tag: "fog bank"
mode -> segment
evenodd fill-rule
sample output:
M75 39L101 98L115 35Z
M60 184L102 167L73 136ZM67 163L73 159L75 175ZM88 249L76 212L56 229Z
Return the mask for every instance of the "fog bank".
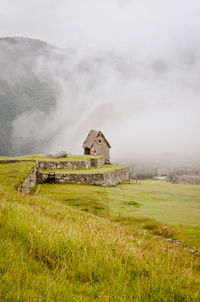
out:
M112 157L113 161L134 162L168 162L200 163L199 117L200 107L200 24L199 15L200 3L196 1L128 1L77 1L61 1L55 5L55 1L51 0L42 4L38 1L31 1L33 10L37 10L38 25L35 29L33 17L25 30L23 24L14 30L4 23L6 30L18 34L41 38L62 47L51 50L51 56L47 58L41 54L34 68L34 72L40 74L49 74L59 89L59 96L55 107L48 110L26 111L13 121L12 143L20 149L29 140L45 140L48 136L48 141L41 152L51 152L63 149L72 153L81 153L82 142L90 129L98 129L102 130L112 146ZM25 21L25 15L30 13L26 3L22 1L23 9L18 8L18 15ZM11 1L5 1L7 8Z

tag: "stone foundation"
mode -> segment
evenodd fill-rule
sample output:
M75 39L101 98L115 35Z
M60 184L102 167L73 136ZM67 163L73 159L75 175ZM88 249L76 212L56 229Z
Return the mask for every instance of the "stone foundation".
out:
M82 174L68 173L59 173L55 174L55 183L59 183L80 184L93 185L108 186L115 185L124 181L130 180L130 176L129 169L127 168L122 168L120 169L115 169L109 172L104 173L92 174L80 173ZM42 173L38 172L37 175L37 183L48 183L48 174L46 173Z
M124 181L126 181L130 180L130 173L129 168L123 168L119 169L116 169L104 174L104 185L106 186L110 186L115 185Z
M39 161L38 164L38 168L41 169L87 169L91 167L91 160L87 160L83 161Z
M30 172L22 183L17 190L22 193L29 193L33 187L37 184L48 183L48 173L44 173L40 172L40 169L76 169L87 169L91 167L91 166L100 167L105 163L104 157L97 158L99 157L83 161L72 161L74 162L66 161L41 161L31 160L35 162L35 166ZM115 185L124 181L130 180L130 173L128 168L121 168L117 169L114 169L108 172L102 173L91 174L87 173L59 173L55 174L55 183L60 183L83 184L91 185L110 186ZM1 160L0 163L31 161L29 160Z
M105 158L103 157L99 158L92 158L91 161L91 166L98 167L100 167L105 164Z
M97 157L98 158L93 158L88 160L80 161L39 161L38 164L38 169L49 169L47 170L54 169L52 170L59 169L87 169L91 167L91 166L98 167L102 167L100 166L104 165L105 161L104 157L99 158Z

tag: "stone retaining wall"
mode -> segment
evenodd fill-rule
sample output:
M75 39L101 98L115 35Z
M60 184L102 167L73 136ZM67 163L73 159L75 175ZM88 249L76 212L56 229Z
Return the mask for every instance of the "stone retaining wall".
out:
M34 160L36 163L35 167L32 169L17 190L22 193L29 193L34 186L38 183L38 184L43 183L48 183L48 173L43 173L38 170L41 169L86 169L90 168L91 164L94 166L99 167L104 164L104 158L96 158L86 161L76 161L72 162L62 161L42 161L38 162ZM115 185L124 181L130 180L130 173L128 168L120 168L118 169L114 169L108 172L104 173L91 174L85 173L78 174L78 173L69 174L67 173L59 173L55 174L55 183L61 183L84 184L107 186ZM26 161L31 161L29 160L2 160L0 163L4 163Z
M126 181L130 180L130 173L129 168L122 168L120 169L116 169L104 174L104 185L107 186L115 185L124 181Z
M105 164L105 158L103 157L99 158L92 158L91 161L91 166L100 167Z
M106 173L102 174L103 173L93 174L85 174L87 173L75 174L59 173L55 174L55 183L63 183L80 184L97 185L104 186L108 186L115 185L124 181L130 180L130 176L129 169L127 168L122 168L120 169L116 169ZM48 174L46 173L42 173L38 172L37 175L37 183L48 183Z
M103 185L104 183L104 175L102 174L79 174L74 174L60 173L55 175L55 183L61 183L80 184L84 184L99 185ZM48 174L46 173L38 173L37 182L38 183L48 183Z
M87 169L91 167L92 166L96 167L100 167L105 164L105 160L104 157L100 157L102 158L93 158L88 160L76 161L38 161L34 159L10 159L0 160L0 164L6 163L23 162L32 161L37 163L38 170L39 169Z
M87 169L91 167L91 166L100 167L105 163L105 161L104 157L100 157L102 158L93 158L89 160L79 161L39 161L38 164L38 168L41 169Z
M35 166L29 173L25 179L22 183L18 188L17 191L21 193L29 193L31 190L36 184L37 180L37 175L36 177L37 171L37 167Z
M91 160L86 160L84 161L39 161L38 164L38 168L41 169L86 169L90 168L91 164Z

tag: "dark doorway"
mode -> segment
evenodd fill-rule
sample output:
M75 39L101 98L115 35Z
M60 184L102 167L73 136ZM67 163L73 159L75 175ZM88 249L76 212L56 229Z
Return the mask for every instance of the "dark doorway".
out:
M85 148L85 152L84 153L85 155L89 155L90 153L90 149L89 148Z
M50 183L55 183L55 172L50 172L48 175L48 177L47 182Z

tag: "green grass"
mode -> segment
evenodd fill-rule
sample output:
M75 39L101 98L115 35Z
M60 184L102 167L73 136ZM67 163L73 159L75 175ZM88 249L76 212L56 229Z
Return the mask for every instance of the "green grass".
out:
M93 158L100 158L103 156L99 156L83 155L73 155L69 154L66 158L62 158L56 159L50 158L45 155L41 154L37 155L28 155L17 157L0 157L0 160L10 160L8 159L15 160L27 160L34 159L40 161L78 161L89 160Z
M126 218L119 214L115 202L128 202L128 207L133 207L136 211L142 208L141 203L147 198L139 195L139 186L146 186L146 195L151 186L153 191L157 189L158 196L165 190L158 187L159 183L123 184L118 187L106 188L93 186L73 185L48 185L40 186L36 194L26 196L13 190L13 182L6 182L5 175L9 176L9 169L14 164L3 164L0 179L0 301L76 301L88 302L98 301L104 302L157 301L161 302L174 301L186 302L200 300L200 258L191 254L180 248L168 243L165 239L153 236L149 233L154 227L147 218L143 219L150 229L137 232L131 227L128 220L132 217ZM80 203L84 203L83 209L90 211L92 205L97 212L104 211L103 216L109 219L100 218L85 211L80 211ZM126 186L131 186L138 194L137 202L131 197L133 193L129 192L125 196ZM17 162L18 167L13 174L17 176L12 181L17 182L24 168ZM119 190L124 191L123 195L119 196ZM198 189L195 194L198 201ZM136 220L141 221L139 214ZM112 212L109 207L113 205ZM112 222L112 217L117 222ZM28 162L23 164L29 166ZM173 194L177 193L176 189Z
M177 185L162 181L151 180L147 180L136 183L127 183L121 184L116 187L100 187L65 184L42 185L40 192L40 196L45 196L51 200L58 201L68 205L76 207L93 213L102 216L111 218L119 221L123 224L129 224L134 227L138 226L147 229L151 229L154 234L160 234L164 233L166 237L170 236L185 240L189 244L198 246L200 248L200 185ZM166 225L161 228L161 223ZM168 227L166 232L167 225Z
M10 163L0 164L0 183L3 184L7 185L12 188L16 189L23 181L26 177L30 171L35 165L35 163L33 162L18 162L20 163L15 162L17 163Z
M43 173L55 172L58 174L104 174L104 173L119 169L125 168L124 166L120 166L116 164L107 164L100 167L91 167L87 169L53 169L49 170L45 169L42 170Z

